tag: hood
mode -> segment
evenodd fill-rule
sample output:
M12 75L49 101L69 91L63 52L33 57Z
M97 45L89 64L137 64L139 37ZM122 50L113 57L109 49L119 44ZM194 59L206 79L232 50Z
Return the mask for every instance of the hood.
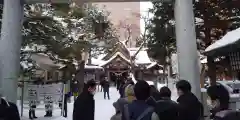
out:
M132 96L135 96L134 91L134 86L130 84L125 88L125 92L124 90L125 94L126 97Z

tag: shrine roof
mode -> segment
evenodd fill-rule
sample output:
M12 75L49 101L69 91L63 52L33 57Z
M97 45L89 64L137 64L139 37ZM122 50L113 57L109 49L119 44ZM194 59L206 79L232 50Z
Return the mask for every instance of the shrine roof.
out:
M147 52L147 48L142 48L136 56L135 61L136 64L151 64L152 62L149 57ZM135 54L139 49L140 48L128 48L129 51L131 56L134 56Z
M129 51L128 50L125 44L121 41L119 41L118 43L117 41L115 48L114 46L113 51L105 55L105 56L101 59L106 61L110 59L112 58L110 57L112 57L118 52L120 52L125 58L130 59Z
M230 48L230 50L234 48L229 46L234 46L235 44L239 44L240 42L240 28L237 29L229 32L225 35L219 40L218 40L214 43L206 48L205 51L206 54L212 54L210 55L214 54L220 50L220 49L225 48L226 48L226 49L228 52ZM224 50L225 51L220 51L222 52L226 51Z
M131 63L131 61L127 58L120 52L116 52L112 57L102 63L100 66L104 66L109 63L117 57L119 56L120 57L124 60L129 63Z
M164 66L160 65L156 62L153 62L145 68L149 69L157 65L161 67L162 67Z

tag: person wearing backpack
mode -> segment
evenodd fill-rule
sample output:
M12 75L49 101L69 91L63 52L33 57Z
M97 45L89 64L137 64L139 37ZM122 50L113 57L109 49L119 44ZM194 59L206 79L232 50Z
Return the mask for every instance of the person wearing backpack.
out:
M139 81L135 84L134 89L134 91L136 99L137 100L131 101L133 102L124 106L124 111L122 115L124 116L122 120L154 120L154 115L156 116L154 112L154 108L150 106L146 103L146 101L150 96L150 88L149 84L145 81Z
M229 107L229 100L230 98L228 90L223 86L221 85L212 85L214 86L210 86L207 90L207 93L208 97L207 102L208 106L212 109L210 110L211 114L210 119L217 120L240 120L240 113L239 111L231 110Z

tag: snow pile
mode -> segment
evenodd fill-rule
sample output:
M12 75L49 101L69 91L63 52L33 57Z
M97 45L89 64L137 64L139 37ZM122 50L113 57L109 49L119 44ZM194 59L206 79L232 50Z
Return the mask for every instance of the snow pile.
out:
M119 94L116 88L115 87L111 87L110 90L110 100L104 99L104 93L102 92L97 92L94 97L95 99L95 120L110 120L111 116L115 114L115 110L112 104L119 98ZM37 106L42 108L44 109L37 109L36 112L36 116L39 118L36 120L72 120L73 107L73 103L68 103L68 116L67 118L61 117L61 110L59 109L55 109L53 112L53 117L44 117L45 113L44 106ZM21 117L21 120L29 120L28 115L28 108L24 108L23 113L23 117ZM21 110L20 101L18 101L18 103L19 113Z
M237 29L229 32L219 40L214 43L206 48L205 51L205 52L209 52L216 49L224 47L228 45L234 44L235 43L240 40L240 28Z

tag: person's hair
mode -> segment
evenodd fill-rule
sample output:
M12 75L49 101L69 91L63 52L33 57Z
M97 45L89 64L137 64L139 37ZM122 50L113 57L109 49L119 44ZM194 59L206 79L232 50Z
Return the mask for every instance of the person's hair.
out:
M87 81L86 85L85 83L86 87L87 88L91 87L91 88L96 86L97 85L96 81L92 80L88 80L90 81Z
M137 100L145 100L149 98L150 96L150 88L149 84L145 81L141 80L142 81L139 81L135 84L134 89L135 96Z
M212 85L214 86L210 86L207 90L207 93L211 100L219 100L220 104L221 107L228 108L229 100L230 98L228 90L223 86L221 85Z
M190 83L186 80L181 80L176 83L176 87L177 89L182 91L184 93L191 92L191 87Z
M161 97L169 97L170 99L171 95L171 90L167 87L165 86L161 88L159 93Z

